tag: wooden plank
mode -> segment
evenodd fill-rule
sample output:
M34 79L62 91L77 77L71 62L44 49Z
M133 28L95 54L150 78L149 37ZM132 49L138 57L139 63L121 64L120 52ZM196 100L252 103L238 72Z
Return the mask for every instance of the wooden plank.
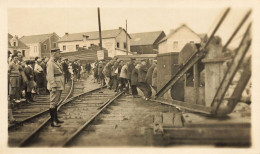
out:
M158 100L152 100L151 98L151 102L152 101L163 104L171 106L177 107L191 111L196 112L202 113L210 115L211 113L211 108L209 107L204 106L195 104L193 103L184 102L175 100L166 100L161 98Z
M235 132L233 128L216 128L212 127L210 128L204 127L206 128L200 127L202 128L164 128L164 134L165 138L168 138L172 140L178 140L182 141L189 140L196 142L194 143L199 143L203 141L211 140L214 143L226 143L224 142L238 143L242 142L242 143L246 142L246 143L250 144L251 134L250 128L237 128Z

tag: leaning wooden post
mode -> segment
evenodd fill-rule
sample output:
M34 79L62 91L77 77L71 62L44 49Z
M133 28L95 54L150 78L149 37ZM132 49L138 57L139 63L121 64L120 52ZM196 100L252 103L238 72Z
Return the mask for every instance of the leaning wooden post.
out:
M193 67L194 82L194 88L195 102L197 104L199 104L199 93L200 95L199 90L199 74L198 67L198 63L195 63Z

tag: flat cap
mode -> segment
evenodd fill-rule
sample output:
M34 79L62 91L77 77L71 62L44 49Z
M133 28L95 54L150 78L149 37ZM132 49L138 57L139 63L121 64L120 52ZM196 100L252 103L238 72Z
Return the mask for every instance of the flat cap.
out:
M51 53L60 52L61 52L59 48L53 48L52 50L51 48Z

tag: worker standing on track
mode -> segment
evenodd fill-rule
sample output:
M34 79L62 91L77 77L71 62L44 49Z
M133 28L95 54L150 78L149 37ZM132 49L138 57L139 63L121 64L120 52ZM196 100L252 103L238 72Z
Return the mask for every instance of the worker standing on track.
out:
M65 87L64 84L64 76L63 71L61 67L57 62L57 60L61 57L60 53L60 50L57 48L51 50L51 57L47 64L47 88L50 92L50 107L51 125L53 127L59 127L61 126L57 123L63 123L63 121L58 120L57 113L57 106L60 100L61 94Z

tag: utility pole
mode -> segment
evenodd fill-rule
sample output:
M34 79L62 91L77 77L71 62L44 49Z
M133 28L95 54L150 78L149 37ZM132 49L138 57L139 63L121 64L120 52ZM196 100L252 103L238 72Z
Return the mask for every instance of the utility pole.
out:
M99 38L100 42L99 47L100 45L100 50L102 50L102 40L101 27L100 14L100 10L98 7L98 17L99 31Z
M127 19L126 21L126 53L128 56L128 41L127 28Z

